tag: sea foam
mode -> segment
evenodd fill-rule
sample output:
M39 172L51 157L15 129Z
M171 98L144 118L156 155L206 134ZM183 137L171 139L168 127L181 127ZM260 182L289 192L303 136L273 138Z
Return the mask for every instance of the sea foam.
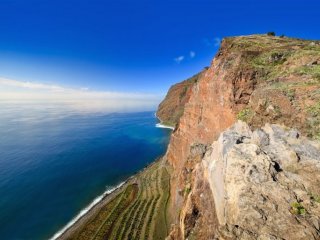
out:
M158 128L165 128L169 129L174 130L174 127L173 127L159 123L157 123L156 126Z
M88 212L96 205L101 201L102 201L104 197L111 193L125 184L125 182L123 182L118 185L112 188L107 190L101 195L97 197L85 208L75 217L66 225L60 230L51 238L48 240L54 240L58 238L65 232L70 228L82 217Z

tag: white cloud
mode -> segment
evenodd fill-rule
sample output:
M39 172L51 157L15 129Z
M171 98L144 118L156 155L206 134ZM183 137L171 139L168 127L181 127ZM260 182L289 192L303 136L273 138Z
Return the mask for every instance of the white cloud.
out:
M66 89L59 86L53 85L49 85L38 83L26 82L14 80L8 79L0 78L0 86L5 86L22 88L33 89L41 90L58 91L63 91Z
M209 47L219 47L221 42L221 38L217 37L211 39L205 38L204 41L205 45L207 45Z
M72 88L67 88L60 86L40 83L19 81L15 80L0 78L0 101L16 101L21 102L30 101L34 101L42 103L46 103L46 102L63 104L80 109L104 111L124 111L147 110L154 110L161 100L162 96L153 94L126 92L98 91L92 91L87 88L82 88L78 89Z
M194 58L196 55L197 54L193 51L190 51L190 58Z
M174 59L176 63L177 62L179 64L183 61L185 57L184 56L180 56L178 57L177 57Z

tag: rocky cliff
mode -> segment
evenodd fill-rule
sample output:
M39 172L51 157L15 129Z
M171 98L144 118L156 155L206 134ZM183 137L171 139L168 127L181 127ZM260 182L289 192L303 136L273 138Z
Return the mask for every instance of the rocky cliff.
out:
M252 132L246 123L238 122L230 128L222 133L218 139L210 147L202 161L203 177L209 182L214 202L217 221L215 236L224 239L320 239L320 194L320 144L301 136L298 131L281 126L268 124Z
M319 127L320 119L320 42L260 35L227 38L222 41L221 47L209 68L201 73L193 83L188 85L186 97L183 101L183 112L172 118L178 123L171 137L170 143L165 157L172 167L171 182L171 194L169 212L171 217L172 229L169 238L178 239L319 239L319 179L319 146L316 142L320 137ZM165 111L169 117L176 112L178 100L168 100L169 95L177 95L168 93L166 100L160 105L158 116L164 121L159 113ZM234 125L237 119L247 122ZM313 142L304 138L300 134L315 140ZM298 131L286 131L287 126ZM269 124L281 124L285 127Z
M158 108L157 112L157 116L162 123L169 126L175 127L178 122L184 111L185 105L189 100L192 92L192 87L196 84L198 80L201 76L202 72L201 72L182 82L176 84L171 87L168 92L165 98L161 103Z

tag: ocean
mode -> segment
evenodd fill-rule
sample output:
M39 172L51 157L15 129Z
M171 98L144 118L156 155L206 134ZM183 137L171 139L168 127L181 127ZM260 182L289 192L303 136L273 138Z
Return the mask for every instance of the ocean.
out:
M0 238L5 240L26 239L50 239L72 221L89 206L98 201L102 195L107 193L160 156L165 153L169 140L171 129L156 128L157 121L154 112L124 113L86 112L77 111L54 104L36 104L0 103Z

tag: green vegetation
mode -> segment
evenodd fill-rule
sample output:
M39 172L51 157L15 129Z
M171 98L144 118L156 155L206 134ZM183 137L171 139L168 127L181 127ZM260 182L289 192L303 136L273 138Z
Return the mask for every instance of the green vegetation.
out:
M319 116L320 118L320 101L318 102L312 106L311 106L307 109L308 113L310 113L313 117L317 117Z
M309 192L308 195L310 196L310 200L311 200L317 203L320 203L320 195L318 194L314 194L316 193Z
M314 79L318 81L320 81L320 65L309 65L305 66L301 66L295 69L295 73L301 75L309 75Z
M187 196L191 191L191 185L189 184L188 183L185 187L184 191L184 195Z
M266 69L270 71L269 72L277 71L279 69L275 69L275 67L284 63L291 54L291 51L285 50L271 50L273 51L269 51L259 54L256 58L255 56L252 60L253 67L254 66L258 68L268 68Z
M75 231L67 239L93 239L97 240L108 239L165 239L168 232L167 218L166 214L167 210L167 204L169 197L169 181L170 177L162 160L158 161L150 166L143 172L138 175L133 183L129 184L112 199L102 207L92 216L88 219Z
M275 32L268 32L267 35L270 36L275 36L276 35Z
M248 108L246 108L242 110L237 114L237 119L242 120L240 121L248 122L251 118L253 115L254 114L252 110Z
M247 61L244 61L243 64L249 63L253 67L260 73L260 80L275 81L280 77L287 77L291 75L302 76L302 75L308 77L303 81L317 80L319 84L320 78L320 65L317 60L320 55L320 45L310 41L305 41L298 39L274 37L270 33L267 36L257 35L247 37L239 38L234 42L231 42L235 49L243 52L244 50L249 51L247 56ZM228 41L234 41L231 37Z
M84 227L73 234L74 235L68 239L103 239L103 235L109 235L111 229L115 220L121 213L122 210L128 206L137 193L138 189L137 185L132 184L127 187L122 193L118 195L112 200L107 205L100 209L99 214L94 216L85 223Z
M291 204L291 208L290 210L292 214L299 215L305 215L306 213L306 209L300 204L302 203L296 202L292 202Z
M158 181L158 188L160 193L158 206L155 211L156 212L155 217L155 222L158 224L153 226L153 237L150 239L164 239L168 234L168 230L170 226L168 226L167 219L167 210L170 193L170 176L166 168L162 168L160 172L160 181Z
M170 121L163 121L162 124L167 126L174 127L175 127L175 123Z
M274 110L277 117L280 117L282 113L281 114L281 110L279 106L274 106Z
M312 200L313 200L318 203L320 203L320 196L318 195L314 196L313 195Z
M313 105L307 108L307 112L310 114L311 118L309 118L307 122L308 126L308 132L309 136L310 136L317 140L320 140L320 100Z
M307 125L308 133L307 131L308 136L314 138L312 139L319 140L320 142L320 118L318 117L314 117L316 118L309 118L307 121Z
M285 95L290 99L288 100L293 101L295 97L296 91L297 90L290 88L286 88L288 89L283 89L284 96Z

